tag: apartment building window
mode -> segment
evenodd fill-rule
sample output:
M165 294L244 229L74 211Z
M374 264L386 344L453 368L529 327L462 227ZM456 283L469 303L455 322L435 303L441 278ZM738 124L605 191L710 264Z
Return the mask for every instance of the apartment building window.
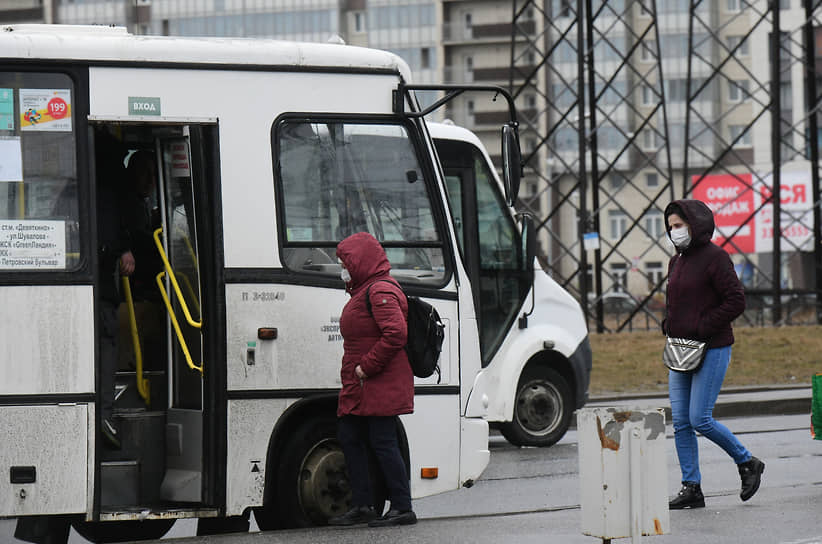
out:
M687 97L688 89L688 80L683 78L678 79L671 79L666 81L666 94L665 98L667 103L680 102L685 102ZM702 84L700 79L696 79L692 81L693 88L697 88Z
M649 289L652 289L659 285L662 281L663 275L663 266L662 262L645 262L645 273L648 283Z
M619 240L625 233L627 229L628 218L626 214L620 210L608 210L609 230L609 235L611 240Z
M652 239L656 240L662 236L665 231L663 225L663 213L658 210L649 210L645 215L644 220L644 224L647 235Z
M422 69L427 69L431 68L431 51L429 47L425 47L421 49L421 57L420 61Z
M472 27L472 14L470 13L465 13L464 16L464 21L465 29L469 31Z
M749 80L744 80L728 81L728 100L731 102L742 102L750 100Z
M736 12L741 10L741 0L726 0L726 10L730 12Z
M727 37L727 46L729 51L732 51L735 47L739 46L735 53L736 56L749 56L749 42L745 40L746 36L732 35Z
M646 173L645 176L646 186L650 188L654 188L659 186L659 178L656 172Z
M467 55L464 59L464 63L466 72L471 73L473 72L473 57Z
M642 84L642 101L643 105L648 106L654 105L657 101L657 97L655 93L653 88L648 85Z
M646 40L642 42L641 53L641 61L650 61L655 59L655 53L657 48L656 44L656 40Z
M475 104L473 100L468 100L466 103L466 112L468 117L471 122L473 122L473 118L475 110Z
M526 109L535 109L536 107L537 99L536 101L536 96L533 94L527 94L525 97L525 105Z
M780 84L780 99L781 103L780 106L782 111L788 110L792 110L793 105L792 81L781 81Z
M612 284L611 290L614 292L623 292L627 290L627 263L613 263L609 265Z
M573 0L553 0L553 12L554 16L559 17L567 17L571 16L572 12L572 8L571 4Z
M360 33L365 31L365 14L362 12L356 12L353 14L354 18L354 28L355 32Z
M656 150L658 147L659 138L654 128L646 128L642 130L641 146L643 150Z
M623 175L617 172L612 172L609 176L610 188L616 190L621 188L625 183L625 179Z
M750 128L748 125L728 125L730 138L729 142L734 142L739 137L741 138L732 146L737 147L750 147L752 144Z

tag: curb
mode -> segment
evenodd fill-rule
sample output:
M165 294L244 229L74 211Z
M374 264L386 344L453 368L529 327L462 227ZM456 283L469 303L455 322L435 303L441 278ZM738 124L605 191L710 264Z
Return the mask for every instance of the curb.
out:
M809 385L781 387L751 387L727 389L721 392L714 407L713 414L717 419L722 418L744 417L755 415L789 415L806 414L810 416L812 391ZM644 408L664 408L667 421L671 421L670 405L667 393L652 393L646 394L601 396L592 397L585 407ZM572 418L572 428L575 428L575 418Z

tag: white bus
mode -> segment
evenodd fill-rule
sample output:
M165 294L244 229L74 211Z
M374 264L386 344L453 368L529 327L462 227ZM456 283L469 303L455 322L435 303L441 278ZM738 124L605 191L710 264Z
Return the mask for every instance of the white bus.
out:
M158 538L179 518L200 518L203 533L242 528L252 510L261 529L321 524L346 508L349 495L342 453L335 439L335 414L342 346L338 319L346 298L334 252L339 239L365 229L384 243L394 274L406 290L435 304L447 327L439 379L416 380L415 414L398 418L414 498L471 485L489 462L486 382L483 378L474 297L453 227L436 155L409 85L409 69L398 57L384 52L327 44L132 36L121 28L21 25L6 27L0 34L0 322L0 430L6 438L0 453L0 472L10 478L0 489L0 517L18 517L18 537L34 541L45 531L56 543L70 525L92 542ZM149 197L159 263L154 286L134 285L131 304L122 304L115 418L121 428L122 450L106 449L101 438L100 291L110 277L98 271L98 244L105 233L97 194L110 183L125 183L115 173L121 158L137 150L155 154L158 184ZM506 158L516 158L516 131L507 126ZM524 267L534 256L521 248L511 248Z
M514 445L549 446L560 440L569 427L573 412L587 403L592 359L586 323L579 303L534 262L535 270L524 271L519 269L511 249L521 245L521 227L517 226L515 210L506 204L503 187L487 152L478 138L472 132L452 124L428 123L444 173L448 197L463 260L474 287L474 299L479 326L483 387L489 398L487 418Z

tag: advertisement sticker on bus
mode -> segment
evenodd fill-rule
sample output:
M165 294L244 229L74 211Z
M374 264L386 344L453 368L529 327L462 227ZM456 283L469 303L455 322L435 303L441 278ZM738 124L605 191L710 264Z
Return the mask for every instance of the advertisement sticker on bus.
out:
M20 89L19 93L21 130L26 131L72 131L71 114L71 93L69 89Z
M65 234L65 221L31 220L0 220L0 269L63 269L66 265Z
M23 180L22 161L22 149L20 137L0 137L0 182L18 182Z
M13 95L13 89L9 88L0 88L0 130L14 130L14 118Z

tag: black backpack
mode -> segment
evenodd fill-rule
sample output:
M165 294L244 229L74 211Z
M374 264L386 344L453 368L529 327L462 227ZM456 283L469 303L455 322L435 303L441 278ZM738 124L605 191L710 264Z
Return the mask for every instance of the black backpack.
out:
M406 295L408 307L407 332L407 342L405 349L413 374L417 377L426 378L436 372L438 376L437 383L440 383L441 373L438 362L444 339L444 326L437 311L433 306L417 297ZM369 313L373 317L370 299L370 285L366 293L366 303Z

